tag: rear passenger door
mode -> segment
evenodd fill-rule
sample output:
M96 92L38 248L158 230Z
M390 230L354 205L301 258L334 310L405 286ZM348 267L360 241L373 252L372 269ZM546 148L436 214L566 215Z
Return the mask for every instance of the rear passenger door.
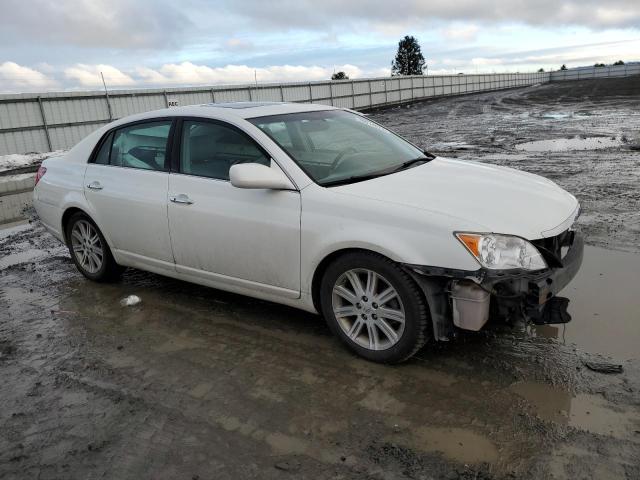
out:
M173 270L173 259L167 220L167 199L169 160L172 126L172 119L158 119L129 124L114 130L105 137L86 169L84 186L85 196L92 210L91 215L112 244L115 256L132 266L151 267Z
M222 122L199 119L183 119L177 128L176 141L179 141L176 170L170 175L168 216L177 272L206 279L213 286L241 292L260 292L295 298L300 295L300 192L235 188L229 181L229 170L235 163L261 163L275 169L280 168L253 139L236 127Z

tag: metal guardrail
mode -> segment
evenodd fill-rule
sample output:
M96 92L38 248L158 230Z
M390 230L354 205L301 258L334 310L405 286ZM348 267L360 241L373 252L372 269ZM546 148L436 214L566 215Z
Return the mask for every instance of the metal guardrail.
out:
M242 101L276 101L316 103L363 110L431 98L518 87L548 82L551 75L547 73L507 73L499 74L388 77L335 81L250 85L133 90L114 90L107 94L101 91L83 92L64 92L33 94L0 94L0 155L15 153L44 152L69 148L97 128L115 119L136 113L169 107L173 102L182 105Z

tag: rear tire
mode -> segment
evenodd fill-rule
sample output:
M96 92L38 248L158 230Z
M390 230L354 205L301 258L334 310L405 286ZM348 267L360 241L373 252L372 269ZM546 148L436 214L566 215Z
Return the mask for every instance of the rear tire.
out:
M399 265L387 258L372 252L354 252L345 254L332 262L324 273L320 290L320 299L322 312L331 330L342 342L359 355L371 361L382 363L399 363L405 361L418 351L428 340L430 319L426 302L417 284Z
M81 212L74 213L67 223L65 231L68 246L71 257L79 271L88 279L98 282L111 282L119 279L124 269L116 263L109 247L102 233L89 216Z

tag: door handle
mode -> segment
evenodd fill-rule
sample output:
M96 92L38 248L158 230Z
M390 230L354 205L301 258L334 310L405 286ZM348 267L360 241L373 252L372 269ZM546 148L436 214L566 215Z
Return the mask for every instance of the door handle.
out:
M103 188L99 181L93 181L87 185L87 188L94 190L100 190Z
M190 205L194 203L186 194L177 194L179 195L171 196L169 197L170 201L174 203L181 204Z

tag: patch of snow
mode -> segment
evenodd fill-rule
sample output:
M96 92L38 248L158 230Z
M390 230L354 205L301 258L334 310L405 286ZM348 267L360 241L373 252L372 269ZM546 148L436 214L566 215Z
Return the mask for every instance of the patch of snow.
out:
M129 306L133 306L138 304L141 302L141 298L136 295L130 295L121 300L120 304L124 307Z
M0 224L0 240L8 237L12 235L20 233L32 228L32 225L25 220L20 220L22 221L18 221L5 224Z
M0 171L4 171L36 165L37 165L47 158L63 154L66 150L59 150L53 152L39 153L13 154L0 156Z

